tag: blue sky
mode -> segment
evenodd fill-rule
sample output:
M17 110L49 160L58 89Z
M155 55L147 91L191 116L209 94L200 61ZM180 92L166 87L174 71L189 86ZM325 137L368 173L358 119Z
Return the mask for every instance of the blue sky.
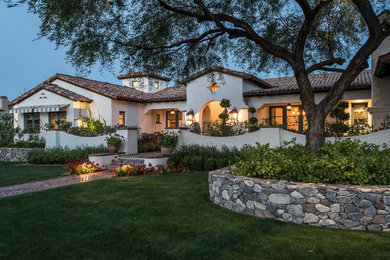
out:
M72 75L76 75L77 71L69 64L65 60L65 49L55 50L55 45L46 39L35 40L39 29L40 22L39 18L28 12L24 6L13 8L7 8L4 3L0 1L0 79L0 96L6 95L11 100L42 82L56 73L63 73ZM105 81L119 84L120 83L112 73L104 71L103 72L97 67L87 77L92 79Z

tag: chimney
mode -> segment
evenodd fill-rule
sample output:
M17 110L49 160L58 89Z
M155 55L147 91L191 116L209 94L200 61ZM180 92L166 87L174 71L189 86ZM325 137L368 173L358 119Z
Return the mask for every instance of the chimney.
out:
M117 78L122 81L122 86L127 87L133 88L146 93L153 93L163 89L166 88L168 83L171 79L161 75L143 71L144 72L134 72L118 76Z
M1 96L0 99L0 112L8 111L8 107L9 101L7 97L8 96Z

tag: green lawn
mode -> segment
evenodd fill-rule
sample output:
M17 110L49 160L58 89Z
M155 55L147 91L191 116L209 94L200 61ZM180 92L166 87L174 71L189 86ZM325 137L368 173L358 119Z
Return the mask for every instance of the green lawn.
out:
M23 163L16 163L0 162L0 187L2 187L20 184L31 182L44 180L67 176L65 167L61 166L52 166L30 165Z
M129 178L115 178L74 185L61 188L0 199L0 259L55 259L59 258L74 259L124 259L128 258L161 259L341 259L390 259L390 234L382 233L338 230L310 227L238 214L209 202L207 176L206 172L182 176L144 176Z

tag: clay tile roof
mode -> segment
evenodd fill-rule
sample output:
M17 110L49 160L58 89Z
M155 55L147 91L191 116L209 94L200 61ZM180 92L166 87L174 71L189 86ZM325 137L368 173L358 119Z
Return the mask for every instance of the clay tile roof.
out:
M66 89L60 87L54 84L44 83L42 83L18 97L8 104L8 106L12 106L23 101L36 93L42 90L46 90L64 97L77 102L90 102L94 101L82 95L78 94Z
M208 68L197 73L191 76L180 81L179 84L185 84L211 72L217 71L218 72L224 73L230 75L240 77L244 79L252 82L258 85L262 88L272 88L273 86L269 83L251 74L249 74L242 72L237 71L223 68L224 67L213 66L215 67Z
M186 87L184 86L175 86L173 87L169 87L149 95L147 101L148 102L159 102L186 101Z
M121 75L116 78L120 79L135 78L143 77L147 77L159 79L166 81L171 81L171 78L166 77L161 75L148 72L144 71L142 72L135 72L122 75Z
M295 94L299 93L299 89L295 77L282 77L278 78L263 79L275 87L268 89L262 89L245 92L244 95L245 97L254 96L276 95L285 94ZM333 84L338 80L342 73L325 73L323 74L315 74L309 75L309 78L316 93L317 92L322 92L329 91ZM346 90L353 90L370 89L372 84L372 78L370 69L365 71L361 72L358 76Z

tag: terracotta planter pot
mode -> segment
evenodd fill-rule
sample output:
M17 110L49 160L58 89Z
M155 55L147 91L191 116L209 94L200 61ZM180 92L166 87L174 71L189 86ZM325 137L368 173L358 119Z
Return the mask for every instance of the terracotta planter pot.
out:
M108 149L110 153L117 153L119 151L120 147L112 146L113 145L108 145Z
M161 146L161 150L162 154L167 155L171 155L173 151L174 147L165 147Z

